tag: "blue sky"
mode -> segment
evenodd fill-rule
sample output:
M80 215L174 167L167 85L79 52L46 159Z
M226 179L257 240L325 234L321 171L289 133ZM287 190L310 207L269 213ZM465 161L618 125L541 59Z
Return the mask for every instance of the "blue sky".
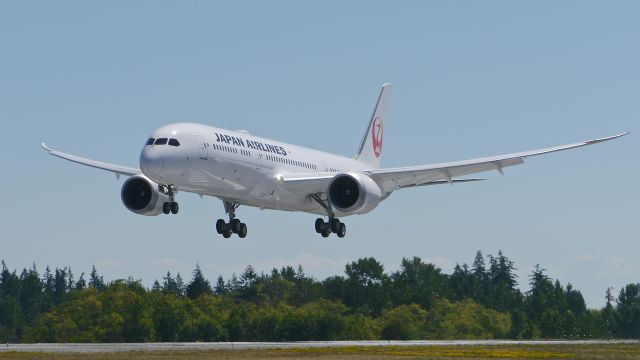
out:
M0 7L0 119L4 132L0 155L3 166L0 255L12 269L37 265L71 266L77 274L95 265L108 280L131 275L149 285L167 270L188 276L198 262L210 279L242 271L248 263L267 271L273 266L302 263L308 273L320 278L342 272L346 262L370 255L382 261L387 270L396 270L403 256L420 256L450 272L456 262L472 262L476 250L495 255L500 250L515 262L524 289L533 266L539 262L554 277L581 290L592 308L604 305L604 289L640 281L638 187L640 92L639 3L582 1L500 2L182 2L140 1L103 4L80 2L1 2ZM104 161L135 166L144 140L157 127L174 121L193 121L236 129L346 155L354 153L382 82L394 83L390 117L386 125L383 167L460 160L573 142L630 130L633 134L614 142L528 160L523 166L506 169L504 177L490 172L487 182L397 191L371 214L346 218L348 237L323 239L313 231L314 215L239 208L238 216L250 226L248 239L224 239L215 233L215 220L224 215L220 201L181 193L179 216L142 217L126 211L119 198L121 182L111 174L49 157L38 145L45 140L52 147Z

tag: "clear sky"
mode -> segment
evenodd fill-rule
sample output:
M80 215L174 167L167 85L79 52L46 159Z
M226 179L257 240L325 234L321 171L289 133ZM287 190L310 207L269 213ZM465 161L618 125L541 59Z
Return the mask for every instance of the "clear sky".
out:
M320 278L342 272L346 263L369 255L381 260L389 271L397 269L402 257L419 256L450 272L457 261L471 263L477 249L492 255L500 250L515 263L524 289L533 266L539 262L552 276L581 290L592 308L604 305L604 289L640 281L639 195L640 113L640 3L635 1L437 2L316 1L196 2L131 1L103 2L0 2L0 101L2 188L0 255L12 269L37 265L71 266L76 275L95 264L108 281L130 275L149 285L168 270L188 278L198 262L209 279L241 272L249 263L266 272L273 266L302 264L308 273ZM127 211L119 200L121 183L113 174L70 163L47 155L39 146L43 140L54 148L104 161L135 167L144 141L155 128L174 121L194 121L234 129L246 129L255 134L347 155L354 155L382 83L394 83L389 120L386 124L383 167L451 161L568 143L628 131L633 134L610 143L529 159L524 165L506 169L505 174L487 173L488 182L408 189L396 192L369 215L344 218L349 228L346 239L322 238L313 230L314 215L240 208L237 215L250 227L247 239L224 239L215 232L215 220L224 215L220 200L181 193L179 216L142 217Z

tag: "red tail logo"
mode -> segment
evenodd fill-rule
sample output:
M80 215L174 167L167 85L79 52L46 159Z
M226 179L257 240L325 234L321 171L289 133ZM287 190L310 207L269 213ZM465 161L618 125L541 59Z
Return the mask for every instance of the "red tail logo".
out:
M372 129L372 141L374 153L377 159L381 154L383 139L383 123L381 118L377 117L373 120Z

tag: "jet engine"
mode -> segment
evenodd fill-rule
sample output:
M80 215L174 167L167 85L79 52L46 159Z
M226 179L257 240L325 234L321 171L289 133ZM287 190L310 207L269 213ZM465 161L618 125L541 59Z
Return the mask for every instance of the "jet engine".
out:
M151 216L159 215L163 213L163 204L170 201L170 197L160 190L160 186L142 175L137 175L131 177L124 182L121 191L121 198L123 203L127 209L137 214Z
M380 186L367 175L363 173L353 172L339 174L335 176L329 185L327 193L329 201L334 210L340 215L363 214L373 210L380 202L382 196Z

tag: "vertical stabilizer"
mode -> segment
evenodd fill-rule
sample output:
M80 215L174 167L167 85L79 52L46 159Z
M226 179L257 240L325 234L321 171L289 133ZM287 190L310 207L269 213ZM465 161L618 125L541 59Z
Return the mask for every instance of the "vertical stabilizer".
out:
M383 85L377 102L374 111L367 128L363 137L355 159L371 166L372 169L379 168L383 142L384 125L386 120L389 100L392 88L390 82Z

